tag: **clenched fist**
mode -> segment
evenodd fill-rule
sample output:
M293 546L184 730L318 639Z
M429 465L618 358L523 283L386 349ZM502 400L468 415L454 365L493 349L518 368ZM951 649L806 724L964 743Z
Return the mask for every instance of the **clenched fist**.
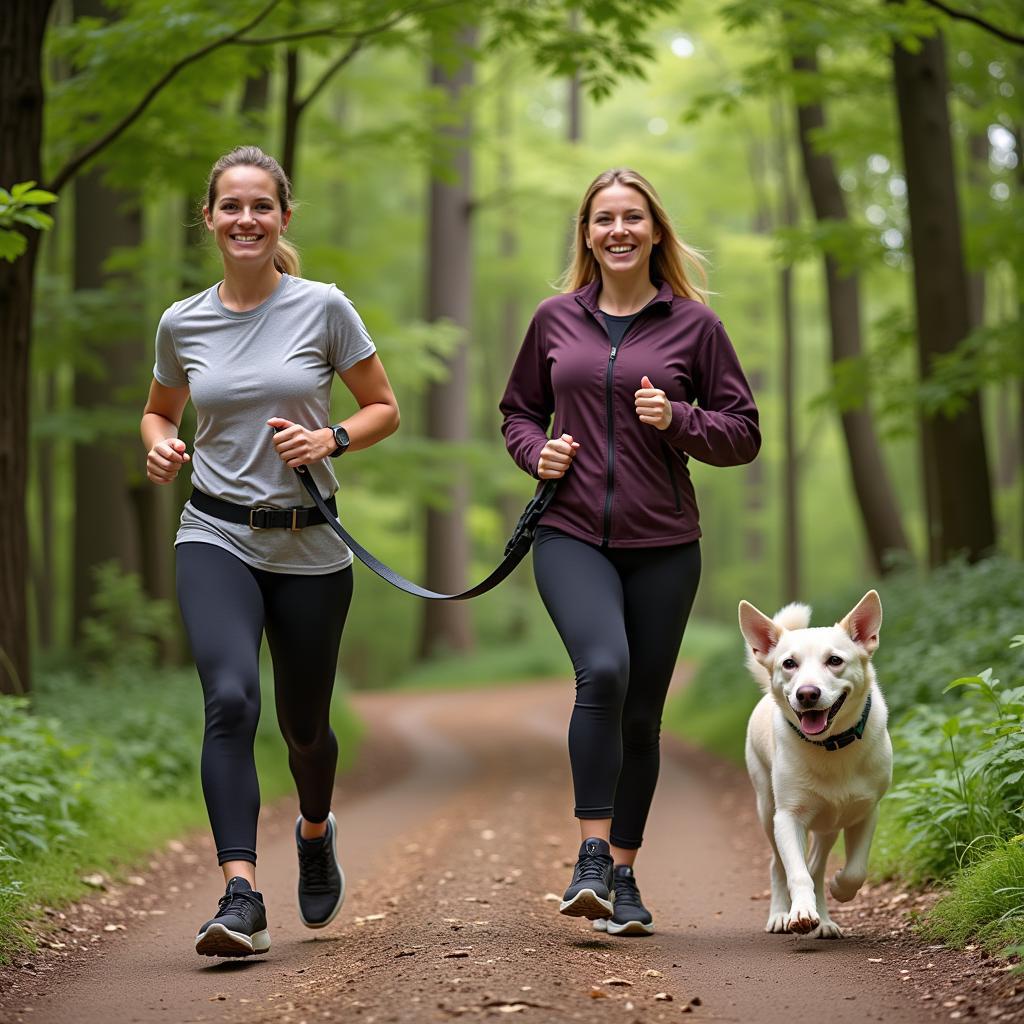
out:
M538 462L538 476L542 479L558 479L564 476L570 466L580 445L568 434L562 434L561 437L548 440L541 452Z
M640 389L635 392L635 407L637 415L641 422L651 425L664 432L672 422L672 411L670 403L664 391L654 386L649 377L645 375L642 379Z

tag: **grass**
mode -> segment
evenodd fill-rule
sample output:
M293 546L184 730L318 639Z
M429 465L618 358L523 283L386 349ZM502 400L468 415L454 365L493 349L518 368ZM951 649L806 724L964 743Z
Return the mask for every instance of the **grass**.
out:
M202 695L194 671L158 670L138 679L124 678L105 684L76 678L67 672L41 678L34 699L36 710L46 716L66 750L75 751L75 785L84 786L87 796L75 814L73 833L40 847L18 850L18 860L0 855L0 964L32 944L23 923L40 916L43 906L59 907L89 892L81 877L95 871L114 877L123 876L169 839L209 825L199 782L199 755L202 733ZM256 751L262 798L266 803L293 791L285 747L276 726L271 693L265 691ZM340 771L354 762L361 726L340 695L336 695L330 718L341 748ZM7 847L14 845L10 836L4 836Z
M991 951L1003 951L1007 945L1024 945L1024 847L1021 842L1022 837L1007 841L993 838L986 841L987 848L980 858L953 877L948 893L934 908L921 929L925 937L956 946L978 941Z

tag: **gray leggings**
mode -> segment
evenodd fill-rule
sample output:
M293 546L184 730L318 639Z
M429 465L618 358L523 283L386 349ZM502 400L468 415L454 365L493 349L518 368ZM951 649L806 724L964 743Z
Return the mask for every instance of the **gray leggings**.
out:
M661 717L670 679L700 578L701 560L698 542L659 548L628 549L597 547L549 527L539 528L534 547L534 567L538 590L571 658L576 673L576 694L568 740L578 819L612 819L611 843L624 849L639 849L658 776Z
M253 748L260 711L259 652L264 631L273 661L277 718L288 749L289 765L296 783L301 814L311 822L325 821L330 810L338 750L337 740L329 724L329 711L341 636L352 593L352 568L321 575L297 575L256 570L223 548L192 541L176 547L178 601L204 692L206 721L201 762L202 784L220 863L233 860L256 862L256 835L260 798Z

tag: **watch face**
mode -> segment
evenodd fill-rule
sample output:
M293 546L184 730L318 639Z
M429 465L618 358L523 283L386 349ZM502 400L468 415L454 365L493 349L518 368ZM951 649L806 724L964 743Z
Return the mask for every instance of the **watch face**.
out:
M336 445L343 450L349 446L350 440L347 430L342 426L339 425L332 428Z

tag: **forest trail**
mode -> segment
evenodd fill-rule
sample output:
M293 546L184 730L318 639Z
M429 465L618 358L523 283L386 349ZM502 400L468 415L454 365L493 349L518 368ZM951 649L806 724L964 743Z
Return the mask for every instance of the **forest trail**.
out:
M346 903L334 924L318 933L302 928L296 910L292 801L270 808L261 822L258 883L267 901L272 950L264 957L229 962L198 957L192 950L193 934L223 891L207 837L173 844L134 885L119 885L67 920L91 922L102 940L0 1001L0 1020L49 1024L120 1022L418 1022L498 1018L515 1013L517 1021L658 1022L679 1018L778 1024L828 1017L830 1024L948 1019L950 1010L920 990L906 948L876 928L834 943L765 934L768 845L756 828L752 791L741 771L669 741L662 758L662 775L637 873L658 930L652 938L613 938L592 931L588 922L559 916L549 894L563 891L577 846L564 738L572 699L568 681L456 692L357 695L353 702L368 727L363 762L338 784L339 851L350 884ZM857 900L834 915L861 933Z

